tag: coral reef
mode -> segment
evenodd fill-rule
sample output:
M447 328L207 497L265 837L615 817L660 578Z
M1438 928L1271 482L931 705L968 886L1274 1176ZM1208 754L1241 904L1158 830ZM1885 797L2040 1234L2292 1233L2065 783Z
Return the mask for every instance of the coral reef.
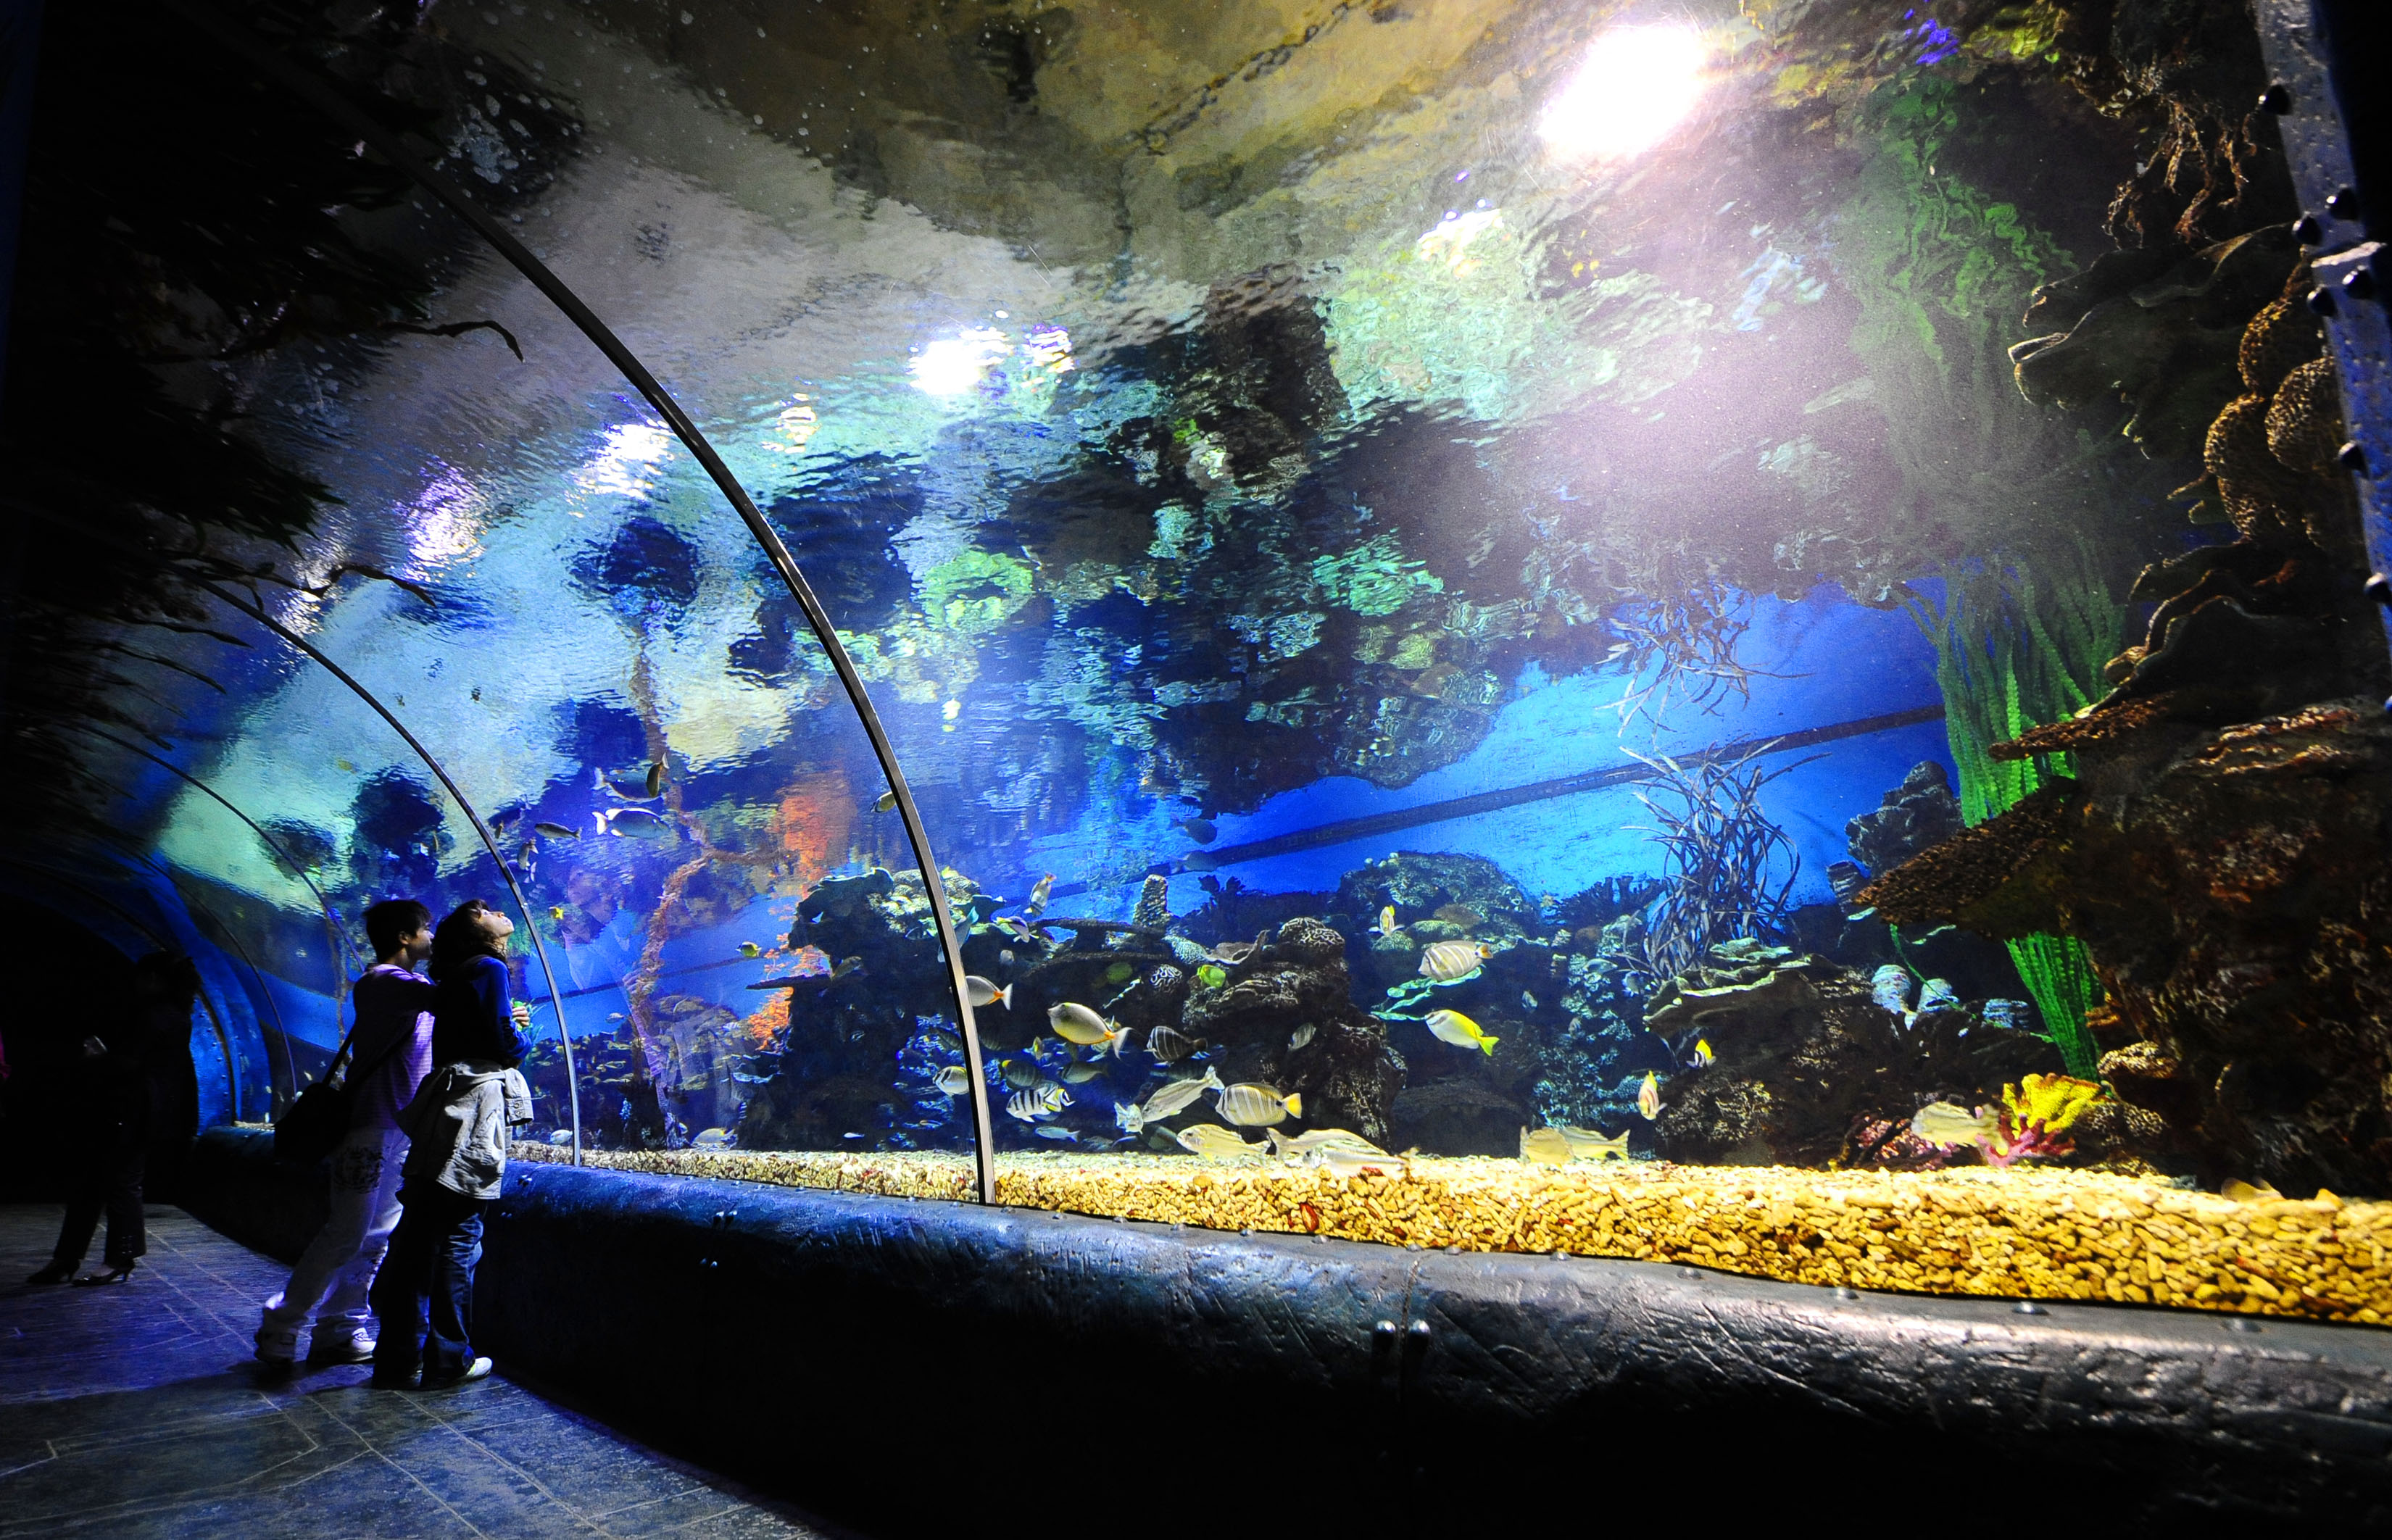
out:
M2392 1317L2392 1203L2258 1197L2247 1202L2120 1174L2049 1169L1964 1170L1907 1173L1614 1163L1543 1166L1514 1159L1414 1158L1402 1176L1371 1173L1342 1179L1323 1171L1276 1165L1083 1155L1008 1154L997 1158L997 1202L1012 1208L1435 1248L1618 1257L1691 1265L1817 1286L2023 1299L2104 1301L2379 1325ZM968 1200L973 1174L968 1158L938 1155L722 1154L681 1150L597 1154L592 1163L625 1170L762 1182L883 1196ZM564 1152L527 1145L522 1158L560 1160Z
M1214 1044L1214 1062L1226 1081L1257 1081L1304 1097L1307 1123L1347 1128L1378 1144L1391 1136L1390 1116L1406 1068L1381 1024L1355 1005L1346 964L1346 938L1320 920L1299 916L1236 963L1225 964L1216 986L1199 981L1188 992L1180 1020L1182 1032ZM1294 1041L1306 1025L1314 1029L1300 1047Z
M1703 960L1664 984L1648 1002L1644 1025L1675 1046L1678 1068L1662 1081L1663 1107L1655 1126L1661 1151L1669 1159L1739 1165L1818 1164L1855 1157L1882 1163L1882 1132L1872 1136L1872 1125L1905 1126L1917 1107L1931 1100L1989 1101L1998 1085L2050 1060L2051 1046L2037 1036L1996 1025L1982 1011L1958 1003L1905 1020L1876 1000L1870 981L1816 956L1745 938L1710 949ZM1710 1062L1690 1052L1698 1041L1710 1046Z
M2086 941L2117 1015L2140 1040L2106 1055L2100 1071L2126 1101L2158 1116L2210 1183L2230 1177L2374 1192L2392 1184L2392 1092L2382 1073L2392 1049L2392 950L2380 932L2392 887L2381 857L2392 834L2392 727L2371 699L2320 704L2254 722L2194 731L2152 767L2132 743L2085 747L2086 785L2061 783L1881 879L1869 891L1884 912L1958 923L1997 936L2060 929ZM2127 770L2113 774L2100 757L2128 757Z

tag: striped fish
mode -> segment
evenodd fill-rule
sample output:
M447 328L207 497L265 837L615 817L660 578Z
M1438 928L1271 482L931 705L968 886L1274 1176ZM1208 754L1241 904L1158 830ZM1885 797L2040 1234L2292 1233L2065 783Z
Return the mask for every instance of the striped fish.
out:
M1063 1106L1072 1105L1072 1099L1065 1088L1052 1082L1043 1082L1040 1086L1017 1092L1007 1100L1006 1108L1008 1115L1025 1122L1035 1122L1055 1117Z
M1269 1127L1282 1121L1289 1116L1302 1117L1301 1094L1281 1094L1275 1088L1254 1082L1242 1082L1228 1086L1216 1094L1216 1107L1222 1117L1231 1123L1242 1127Z
M1167 1025L1158 1025L1150 1030L1146 1042L1146 1051L1158 1061L1166 1064L1176 1063L1190 1056L1196 1049L1197 1043Z
M1424 951L1419 967L1420 975L1438 983L1455 982L1477 973L1486 960L1493 955L1493 949L1483 943L1454 941L1431 942Z

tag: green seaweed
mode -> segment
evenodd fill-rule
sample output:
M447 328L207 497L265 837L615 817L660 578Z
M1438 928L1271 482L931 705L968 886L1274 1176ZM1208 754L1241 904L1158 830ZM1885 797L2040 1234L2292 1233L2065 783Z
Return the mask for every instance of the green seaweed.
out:
M2127 615L2096 573L2090 550L2079 544L2076 562L2045 586L2025 570L1987 569L1947 577L1941 608L1913 590L1910 611L1938 650L1937 679L1945 703L1947 738L1957 771L1963 818L1972 827L2008 809L2058 777L2074 776L2073 757L2061 752L2018 760L1995 760L1989 749L2031 727L2069 717L2099 696L2103 664L2116 650ZM2008 942L2014 964L2073 1075L2090 1076L2098 1055L2084 1019L2101 993L2089 955L2074 938L2038 934Z

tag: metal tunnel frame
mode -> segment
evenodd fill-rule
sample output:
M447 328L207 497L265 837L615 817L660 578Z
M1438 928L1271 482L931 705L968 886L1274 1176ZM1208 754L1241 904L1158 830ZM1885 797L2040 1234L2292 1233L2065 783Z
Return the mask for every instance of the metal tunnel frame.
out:
M578 1082L562 991L545 949L533 911L510 865L485 822L443 765L379 698L314 645L276 620L259 605L254 604L211 581L198 579L196 585L272 632L316 662L378 714L430 769L468 818L524 916L526 933L531 938L556 1016L569 1094L573 1164L580 1165L582 1156Z
M291 62L247 31L198 0L159 0L160 4L342 125L462 217L580 330L655 408L730 502L782 579L826 654L870 741L904 825L947 963L966 1056L974 1124L977 1188L982 1203L995 1203L990 1099L957 933L924 823L889 739L838 631L779 536L696 425L652 373L570 288L454 185L413 155L398 138L313 72ZM580 1158L577 1101L575 1158Z

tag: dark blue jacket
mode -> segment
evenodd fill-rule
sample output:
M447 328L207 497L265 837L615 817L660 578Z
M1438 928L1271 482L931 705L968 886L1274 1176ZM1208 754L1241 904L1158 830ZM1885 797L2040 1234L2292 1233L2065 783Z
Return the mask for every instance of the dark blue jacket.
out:
M507 1068L518 1068L529 1051L531 1042L514 1022L509 975L506 964L495 957L477 955L439 980L434 1000L433 1068L466 1060L491 1061Z

